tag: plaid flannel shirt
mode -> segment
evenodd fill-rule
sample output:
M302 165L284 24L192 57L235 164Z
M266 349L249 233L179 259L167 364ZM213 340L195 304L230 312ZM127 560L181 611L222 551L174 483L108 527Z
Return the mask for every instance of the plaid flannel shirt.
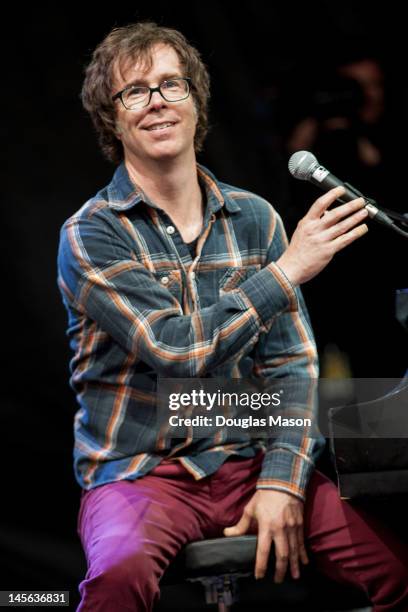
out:
M215 472L230 454L252 457L262 445L246 438L229 440L227 431L220 442L219 437L196 440L189 434L184 442L167 439L157 427L152 417L158 378L243 377L279 378L298 377L306 382L318 377L317 352L300 288L294 288L276 263L288 243L281 218L270 204L255 194L220 182L203 166L197 165L199 183L206 196L204 223L194 259L170 217L130 181L126 166L123 162L116 170L111 183L87 202L62 227L58 259L59 285L68 314L68 334L74 354L71 364L71 382L79 404L74 423L75 442L74 457L75 476L84 490L122 479L136 479L146 474L165 458L178 459L197 480ZM287 491L303 499L308 480L322 445L322 439L298 435L282 434L267 448L257 487Z

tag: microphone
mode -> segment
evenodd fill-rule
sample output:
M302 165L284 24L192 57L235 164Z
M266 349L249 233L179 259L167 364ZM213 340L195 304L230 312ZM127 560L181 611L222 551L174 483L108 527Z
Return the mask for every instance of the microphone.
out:
M365 206L368 212L369 217L379 222L389 226L395 226L391 218L377 207L375 201L366 197L349 183L345 183L332 174L324 167L320 165L316 157L310 151L298 151L291 156L288 163L289 171L294 178L310 182L326 192L333 188L340 186L344 187L345 192L338 200L342 203L350 201L359 197L363 197L366 203Z

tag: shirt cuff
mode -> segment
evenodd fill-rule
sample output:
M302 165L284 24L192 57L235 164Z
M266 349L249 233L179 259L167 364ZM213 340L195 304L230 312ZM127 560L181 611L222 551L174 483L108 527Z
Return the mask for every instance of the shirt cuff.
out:
M288 311L294 311L298 310L298 300L296 292L294 288L285 275L276 263L272 262L264 268L249 278L240 285L240 289L256 311L262 323L263 327L267 329L270 325L273 318L283 312Z
M306 490L311 475L315 466L313 460L308 456L299 454L286 448L279 447L267 451L264 457L261 472L256 485L256 489L277 490L282 491L293 495L305 502Z

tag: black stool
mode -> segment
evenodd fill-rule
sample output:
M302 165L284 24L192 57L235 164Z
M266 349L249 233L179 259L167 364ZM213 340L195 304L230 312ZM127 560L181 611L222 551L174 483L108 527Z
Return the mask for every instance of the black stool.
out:
M270 571L263 580L254 581L253 577L256 549L256 535L225 538L217 538L190 543L184 548L166 572L161 582L161 600L155 611L174 610L207 610L206 606L217 606L218 612L228 612L233 604L237 604L237 609L258 611L263 608L271 610L271 604L280 604L278 610L333 609L337 608L309 607L323 597L323 601L331 600L344 606L343 610L369 610L364 595L352 589L337 586L330 582L328 593L326 580L308 567L303 567L301 579L295 580L289 577L281 584L273 583L274 563L273 553L270 557ZM240 604L246 606L240 609Z

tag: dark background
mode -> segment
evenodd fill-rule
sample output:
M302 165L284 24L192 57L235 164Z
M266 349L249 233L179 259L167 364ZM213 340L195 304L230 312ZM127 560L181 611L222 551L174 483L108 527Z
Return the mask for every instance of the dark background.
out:
M407 118L406 37L402 31L402 9L392 4L313 2L297 6L284 1L279 5L253 0L240 6L235 3L165 3L119 3L116 9L94 4L18 8L3 23L3 167L2 246L4 363L2 424L2 499L0 589L70 589L73 594L84 567L75 529L79 492L71 471L72 421L77 404L68 384L69 350L65 336L66 318L56 286L56 253L61 223L110 180L114 168L101 157L90 122L79 101L83 69L97 43L114 27L146 17L181 30L200 51L212 77L211 130L204 153L199 158L218 178L261 194L277 207L290 233L318 194L311 186L294 183L287 171L288 150L285 144L294 125L310 111L307 90L327 80L342 62L369 55L381 63L385 79L385 109L378 132L383 162L372 174L360 170L341 148L331 147L330 161L319 156L321 162L392 209L408 213L405 183L405 147ZM405 335L395 318L395 290L406 286L406 241L390 231L370 224L370 234L338 255L323 273L303 287L322 358L333 345L354 377L402 377L407 365Z

